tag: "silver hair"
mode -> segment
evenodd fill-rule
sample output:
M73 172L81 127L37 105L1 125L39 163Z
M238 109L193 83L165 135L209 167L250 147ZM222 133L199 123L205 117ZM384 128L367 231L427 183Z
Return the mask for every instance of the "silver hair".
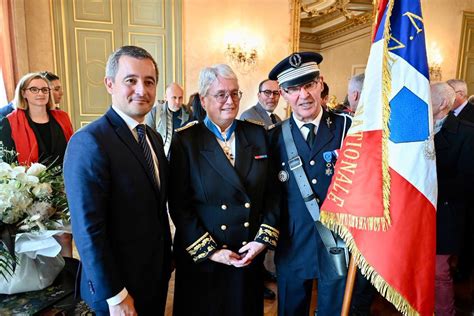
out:
M210 67L207 67L201 70L199 77L198 87L198 91L201 97L206 96L209 88L214 81L219 77L226 79L236 80L238 84L238 79L231 67L225 64L218 64Z
M430 85L431 91L431 99L432 103L435 107L439 107L444 101L448 101L448 106L449 110L451 110L454 103L455 97L455 92L452 86L451 86L447 83L443 82L439 82L437 83L433 83Z
M365 78L365 74L363 73L362 73L352 77L349 82L349 91L351 92L356 91L361 92Z
M447 85L448 84L456 91L461 91L464 97L468 97L467 89L467 85L465 81L458 79L451 79L447 81Z
M156 63L154 59L151 54L144 49L140 47L134 46L122 46L112 53L109 57L106 66L106 77L111 79L113 83L119 68L119 61L122 56L127 56L138 59L149 59L153 62L155 69L156 80L158 83L158 68Z

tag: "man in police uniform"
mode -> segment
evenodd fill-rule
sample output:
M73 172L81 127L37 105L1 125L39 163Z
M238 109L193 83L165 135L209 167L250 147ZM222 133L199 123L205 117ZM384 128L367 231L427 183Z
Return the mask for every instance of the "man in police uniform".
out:
M270 146L273 158L280 167L279 178L281 184L282 196L280 203L281 219L280 236L275 258L277 270L279 316L308 315L310 307L313 280L318 278L318 316L340 315L346 278L339 276L319 235L312 217L309 213L293 173L289 166L283 133L283 123L270 130ZM309 52L294 53L281 61L269 74L270 79L279 81L281 94L291 107L293 112L288 122L298 155L313 192L315 201L320 206L324 200L334 171L335 157L335 150L339 149L346 132L350 125L350 118L345 115L339 115L325 111L321 108L321 92L323 88L323 80L317 65L323 60L320 54Z

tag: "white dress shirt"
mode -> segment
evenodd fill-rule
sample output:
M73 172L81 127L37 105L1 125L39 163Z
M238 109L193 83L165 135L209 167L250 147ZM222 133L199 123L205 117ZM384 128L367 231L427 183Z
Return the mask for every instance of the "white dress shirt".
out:
M463 110L466 105L467 105L468 101L467 100L457 108L453 110L454 115L457 117L462 110Z
M316 136L319 128L320 123L323 113L323 109L321 108L320 112L314 120L309 122L304 122L299 120L295 117L294 113L292 114L297 126L302 134L303 138L306 140L308 136L309 132L309 128L305 126L304 125L304 124L313 123L315 126L314 132Z

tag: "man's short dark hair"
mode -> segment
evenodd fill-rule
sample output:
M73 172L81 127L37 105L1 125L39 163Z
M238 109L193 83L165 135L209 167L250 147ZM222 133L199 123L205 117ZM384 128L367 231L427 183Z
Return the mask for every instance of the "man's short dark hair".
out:
M261 91L263 84L269 81L271 81L270 79L266 79L262 81L261 81L258 87L258 91L261 92Z
M154 59L151 54L144 49L140 47L134 46L122 46L115 51L109 56L106 67L106 77L111 79L113 82L118 71L119 61L122 56L127 56L138 59L149 59L154 63L156 77L156 81L158 81L158 68L156 63Z
M60 78L55 74L51 72L47 71L44 71L40 72L41 76L51 82L55 80L59 80Z

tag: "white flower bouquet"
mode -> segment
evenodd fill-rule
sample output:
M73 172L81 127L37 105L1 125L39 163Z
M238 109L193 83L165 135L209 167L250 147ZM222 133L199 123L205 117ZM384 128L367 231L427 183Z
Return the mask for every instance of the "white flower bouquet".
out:
M29 166L22 166L15 163L10 164L2 161L5 151L0 154L0 293L11 294L31 290L37 290L49 286L65 264L59 254L61 247L52 236L66 232L70 232L70 217L64 187L61 167L48 167L38 163L34 163ZM49 280L45 283L43 274L40 278L43 284L30 284L31 276L31 266L39 267L49 273ZM38 269L34 268L32 273L36 273ZM55 259L52 263L50 258Z

